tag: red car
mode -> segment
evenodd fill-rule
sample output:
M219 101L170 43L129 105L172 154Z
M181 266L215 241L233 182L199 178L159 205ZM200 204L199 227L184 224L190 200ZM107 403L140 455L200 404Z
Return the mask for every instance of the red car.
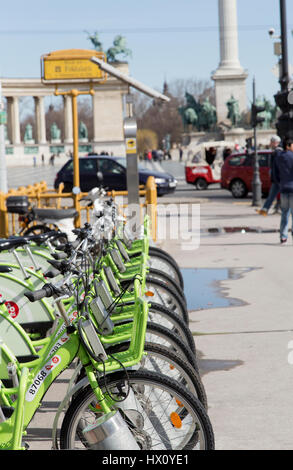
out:
M230 190L234 198L244 198L248 193L252 191L252 187L254 168L254 154L239 153L233 154L226 159L221 170L221 187ZM267 195L271 186L269 162L272 151L270 150L262 150L258 152L259 160L259 170L262 187L262 191L263 195Z

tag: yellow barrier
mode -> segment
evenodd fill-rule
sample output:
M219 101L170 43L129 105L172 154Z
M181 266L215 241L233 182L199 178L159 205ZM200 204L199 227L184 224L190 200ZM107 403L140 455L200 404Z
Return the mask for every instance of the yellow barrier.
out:
M85 212L86 221L90 222L90 213L92 206L82 206L79 200L88 193L81 193L77 196L71 193L62 193L64 186L61 182L57 191L48 188L46 182L42 181L33 185L23 186L16 189L10 189L7 194L0 192L0 237L6 237L16 234L19 229L18 218L18 214L8 214L6 206L6 199L10 196L15 195L28 197L31 205L40 208L54 208L56 209L73 207L77 210L78 214L75 220L75 227L81 227L82 212ZM155 180L154 176L150 176L147 181L145 188L141 185L139 191L139 196L145 198L140 206L143 213L144 208L151 220L151 231L153 240L156 241L157 225L157 193ZM129 195L127 191L110 191L106 194L115 200L116 197ZM70 198L73 201L70 206L65 205L63 201ZM124 207L128 207L125 203Z

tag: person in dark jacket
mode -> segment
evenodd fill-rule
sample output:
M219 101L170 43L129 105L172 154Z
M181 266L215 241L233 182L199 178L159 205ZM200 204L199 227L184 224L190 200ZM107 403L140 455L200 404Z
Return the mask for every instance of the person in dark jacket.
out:
M287 242L288 234L288 229L290 212L292 216L292 228L293 226L293 139L286 139L284 143L284 151L279 154L275 160L274 167L275 175L276 179L280 186L281 200L281 210L280 233L280 240L282 244ZM293 236L293 229L292 234Z
M262 207L260 210L257 210L258 213L262 215L267 215L270 208L273 202L279 193L280 189L279 188L279 184L276 180L275 173L275 167L274 163L279 154L284 150L280 145L281 141L280 137L276 135L271 137L270 146L273 151L271 155L270 162L270 171L271 185L270 189L269 194Z

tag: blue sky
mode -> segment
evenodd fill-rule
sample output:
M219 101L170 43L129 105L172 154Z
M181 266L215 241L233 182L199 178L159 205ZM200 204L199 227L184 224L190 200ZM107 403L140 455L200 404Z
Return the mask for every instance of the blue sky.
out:
M16 0L1 3L0 52L0 77L40 77L40 55L59 49L80 48L92 48L85 31L93 32L98 31L105 49L111 46L115 35L120 34L126 37L128 46L132 51L132 57L129 61L131 76L161 91L164 79L168 81L185 78L209 79L212 71L217 68L219 61L218 26L218 0L208 0L122 0L101 1L97 0L42 0ZM247 94L250 101L252 93L252 79L255 75L257 92L273 100L273 96L279 89L278 79L271 71L277 60L273 53L273 41L268 34L268 30L272 25L279 34L279 0L238 0L239 52L241 65L248 71ZM287 0L288 43L289 47L289 62L293 64L292 50L293 8L293 0Z

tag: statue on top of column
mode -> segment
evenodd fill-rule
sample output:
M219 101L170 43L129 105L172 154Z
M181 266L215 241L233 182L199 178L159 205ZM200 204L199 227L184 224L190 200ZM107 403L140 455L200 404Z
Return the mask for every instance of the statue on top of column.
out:
M99 35L97 31L96 31L92 34L88 33L88 38L91 42L94 47L95 50L98 51L103 51L103 46L99 38Z
M113 44L106 52L107 60L111 62L119 61L119 57L116 56L122 56L122 60L128 57L131 57L132 53L130 49L127 48L126 43L126 38L118 34L114 39ZM88 33L88 38L91 42L95 50L103 52L103 45L99 38L99 34L96 30L93 34Z
M122 55L124 59L125 58L129 56L131 57L132 53L131 50L126 47L126 38L120 35L116 36L113 42L113 46L108 49L106 55L107 53L107 58L109 62L114 62L118 60L116 55Z

